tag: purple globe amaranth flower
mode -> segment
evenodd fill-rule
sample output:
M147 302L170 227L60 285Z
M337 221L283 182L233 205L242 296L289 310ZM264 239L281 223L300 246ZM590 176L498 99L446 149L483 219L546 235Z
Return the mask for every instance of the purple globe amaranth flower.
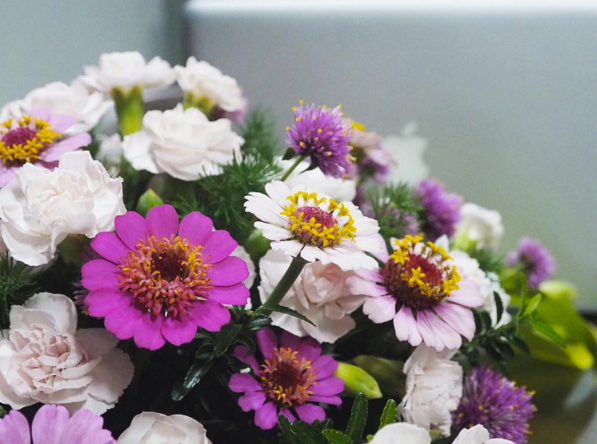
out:
M311 338L302 339L287 332L283 333L280 344L272 328L265 328L257 333L258 346L263 357L260 366L255 355L249 355L246 347L238 346L235 350L236 357L250 366L252 373L237 373L232 376L229 383L229 388L236 393L244 393L237 402L244 412L255 411L255 425L264 430L272 429L278 422L278 414L282 414L292 422L298 418L304 422L311 423L316 420L323 421L326 416L324 409L318 403L341 405L342 401L338 395L344 390L344 382L334 374L339 364L330 356L321 354L321 345Z
M360 179L364 181L370 178L380 184L385 184L388 180L393 167L395 166L395 162L390 152L383 147L382 142L382 138L378 133L366 131L365 125L348 118L344 118L345 123L350 129L351 137L350 142L353 148L352 153L355 157L356 167Z
M519 242L517 250L509 254L507 258L508 267L521 266L527 276L528 286L533 289L538 288L541 283L549 278L554 274L556 266L554 258L550 253L538 240L527 237L523 237Z
M82 269L82 285L90 291L83 301L92 317L105 317L105 327L120 339L133 338L138 347L154 350L163 346L166 341L177 346L189 342L195 337L198 326L215 333L231 320L230 312L223 304L245 305L250 292L242 283L249 275L246 263L238 257L231 256L237 245L228 232L221 230L213 231L212 220L198 212L190 213L179 223L176 211L169 204L151 208L146 219L134 211L115 218L116 232L102 232L92 241L91 246L103 258L87 262Z
M453 414L453 426L456 432L480 424L488 430L491 438L500 438L510 440L517 444L523 444L527 442L529 431L529 422L536 410L535 406L531 402L534 392L528 392L525 387L518 387L499 373L486 367L475 367L466 379L460 404Z
M33 420L31 429L24 415L17 410L13 410L0 419L0 443L13 444L52 444L56 443L65 444L118 444L109 431L103 428L103 418L85 409L80 410L71 417L67 409L63 406L45 405L38 410Z
M287 128L289 146L299 155L309 157L312 163L319 167L324 174L335 177L342 178L349 177L353 172L355 167L354 163L355 159L350 153L350 128L345 124L339 107L331 109L324 106L318 106L314 105L304 106L301 100L300 106L294 108L294 116L295 120L292 126Z
M434 241L443 235L452 237L455 231L455 227L460 218L460 211L463 201L462 197L457 194L447 192L441 184L434 180L425 178L414 192L419 196L423 211L422 217L423 221L423 230L427 238Z

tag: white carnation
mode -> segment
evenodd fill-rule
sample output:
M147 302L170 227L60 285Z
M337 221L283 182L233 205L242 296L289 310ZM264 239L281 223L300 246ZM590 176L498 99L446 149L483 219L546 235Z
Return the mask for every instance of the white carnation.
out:
M512 441L504 439L498 438L490 439L488 431L481 425L477 425L469 429L463 429L459 434L453 443L454 444L514 444Z
M133 418L130 426L122 433L118 439L118 443L123 444L165 444L169 443L176 444L211 444L210 440L207 438L205 429L199 422L185 415L175 415L167 416L163 414L151 412L143 412Z
M501 215L498 211L490 210L473 203L466 203L461 207L460 214L460 219L456 227L456 232L455 237L459 238L463 237L471 241L474 241L478 247L483 248L485 247L494 249L498 247L501 240L504 234L504 228Z
M54 258L57 246L69 235L78 234L93 238L99 232L113 230L115 217L126 212L123 200L122 179L111 179L101 163L93 160L88 151L65 153L60 159L59 165L53 172L29 163L17 171L15 179L0 190L0 219L5 222L0 228L3 240L14 258L29 265L34 266L45 264Z
M386 425L375 434L369 444L429 444L432 442L428 431L414 425L402 422Z
M217 174L221 172L221 165L231 162L234 156L239 155L243 139L233 131L229 120L222 119L212 122L199 110L192 108L186 110L179 104L175 109L164 111L150 111L144 116L142 130L124 138L123 146L125 158L138 170L147 170L154 174L166 173L175 178L187 181L194 181L206 174Z

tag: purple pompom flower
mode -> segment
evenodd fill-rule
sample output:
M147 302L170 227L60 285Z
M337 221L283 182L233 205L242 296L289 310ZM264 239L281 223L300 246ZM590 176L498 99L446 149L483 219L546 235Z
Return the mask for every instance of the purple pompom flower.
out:
M527 275L528 285L530 288L535 289L544 281L548 279L554 274L556 266L554 259L547 249L537 240L527 237L523 237L519 242L517 250L509 254L507 258L507 264L509 267L520 266Z
M50 443L73 444L118 444L108 430L103 429L103 420L101 416L96 415L85 409L80 410L71 417L66 407L53 405L45 405L39 409L34 418L31 429L24 415L17 410L13 410L7 415L0 419L0 443L21 444L45 444Z
M535 406L531 402L534 392L527 392L525 387L518 387L499 373L485 367L478 367L473 369L466 379L460 405L453 414L453 426L457 432L463 429L480 424L488 430L491 438L501 438L510 440L517 444L523 444L527 442L529 431L529 422L536 410Z
M301 101L301 106L293 108L295 121L292 127L287 128L289 146L298 154L310 158L311 162L318 166L324 174L335 177L342 178L350 176L354 169L354 158L350 153L350 128L345 124L339 107L331 109L324 106L309 105L305 107Z
M136 212L129 212L115 219L116 232L102 232L92 241L91 246L103 258L87 262L82 269L82 285L90 291L84 301L91 316L105 318L105 327L120 339L134 338L137 347L154 350L163 346L166 341L178 346L194 339L198 326L214 333L230 321L230 313L224 304L245 305L250 292L241 282L248 277L247 264L241 259L231 255L238 245L227 231L213 229L212 220L198 212L189 213L179 224L177 213L171 205L163 205L151 209L145 219Z
M419 185L415 192L420 198L420 201L423 208L423 229L428 239L434 241L443 235L452 237L455 231L455 227L459 219L460 211L463 202L462 197L454 193L445 192L444 186L432 179L424 179Z
M333 374L339 365L331 356L321 355L321 345L311 338L303 340L287 332L283 333L280 345L272 328L265 328L257 333L259 349L263 357L260 365L254 355L248 355L247 348L239 345L235 350L236 356L251 367L253 373L237 373L230 378L229 386L232 391L245 394L237 401L244 412L255 410L255 424L263 430L272 429L278 422L278 414L282 414L292 422L298 418L304 422L311 423L316 420L323 421L326 416L324 409L316 403L341 405L342 401L338 395L344 390L344 382Z

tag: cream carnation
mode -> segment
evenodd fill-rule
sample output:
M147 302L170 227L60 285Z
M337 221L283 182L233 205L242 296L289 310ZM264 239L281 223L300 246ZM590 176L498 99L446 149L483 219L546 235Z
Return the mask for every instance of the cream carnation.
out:
M365 270L357 271L343 271L335 264L324 265L320 261L306 265L298 278L283 299L281 304L303 314L315 324L314 326L295 317L275 312L271 314L273 324L299 337L310 336L320 342L332 343L355 328L356 324L350 315L363 304L372 284ZM259 262L261 281L259 291L262 302L266 300L281 279L288 268L292 259L281 252L270 250Z
M451 414L458 406L463 390L463 370L458 363L448 359L455 351L437 352L432 348L421 344L413 353L406 363L404 369L407 379L406 393L400 406L401 415L406 422L414 424L427 430L436 429L441 430L443 436L449 436L452 422Z
M199 422L185 415L175 415L167 416L159 413L149 412L143 412L133 418L130 426L122 433L118 439L118 444L211 444L210 440L207 438L205 429Z
M431 444L431 438L428 431L414 425L406 423L393 423L385 426L377 432L369 443L370 444Z
M463 238L475 242L478 247L483 248L485 247L493 249L497 248L504 234L504 228L501 215L498 211L490 210L473 203L465 203L460 210L460 219L456 226L455 238Z
M154 174L166 173L180 180L193 181L206 174L218 174L221 170L221 165L231 162L235 155L239 155L243 139L233 131L229 120L222 119L212 122L199 110L192 108L185 110L179 104L175 109L166 111L150 111L144 116L142 130L125 137L123 142L124 156L137 170L147 170Z
M13 306L10 313L10 327L7 339L0 340L0 401L17 410L39 402L47 404L62 404L72 413L83 408L99 415L113 407L133 377L133 366L126 354L115 348L118 341L111 333L101 328L77 330L77 312L74 304L67 296L45 293L41 293L32 297L22 306Z
M512 441L504 439L498 438L490 439L488 431L481 425L477 425L469 429L463 429L459 434L453 443L454 444L514 444Z
M45 264L54 258L57 246L70 234L80 234L92 238L99 232L112 230L114 226L114 218L125 212L123 200L122 179L111 179L101 163L92 159L88 151L69 152L61 156L58 166L53 172L31 164L26 164L17 171L15 179L0 190L0 219L5 222L0 229L2 237L11 254L15 259L32 266Z

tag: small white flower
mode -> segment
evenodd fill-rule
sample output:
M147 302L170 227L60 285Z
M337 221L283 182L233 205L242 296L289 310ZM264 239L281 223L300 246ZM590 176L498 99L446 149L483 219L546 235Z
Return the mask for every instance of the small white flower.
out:
M440 353L424 345L420 345L413 353L404 366L404 371L407 376L406 393L400 405L401 415L406 422L414 424L427 430L436 429L441 430L443 436L449 436L452 422L451 414L457 407L462 396L463 386L462 380L463 376L463 369L459 364L449 359L455 351L445 351Z
M34 89L26 95L24 99L9 103L0 113L0 121L13 117L18 117L29 114L35 109L46 109L53 113L76 118L76 122L66 130L65 134L71 136L89 131L96 126L104 115L113 105L112 100L106 100L104 94L97 92L90 92L79 84L68 85L61 82L52 82L41 88Z
M429 444L432 442L428 431L420 427L406 423L393 423L385 426L377 432L369 443L370 444Z
M478 247L483 248L485 247L493 249L497 248L504 234L504 228L501 215L498 211L490 210L473 203L466 203L461 207L460 214L460 219L456 227L456 238L462 237L475 242Z
M142 129L124 138L123 146L125 158L138 170L147 170L154 174L165 173L180 180L193 181L207 174L217 174L221 172L221 166L232 161L235 155L238 156L244 140L232 130L231 122L225 118L210 122L206 116L194 107L186 110L179 104L175 109L164 111L150 111L144 115Z
M167 416L163 414L151 412L143 412L133 418L130 426L122 433L118 439L118 444L211 444L211 441L207 438L205 429L199 422L185 415L175 415Z
M396 165L393 169L391 180L392 183L405 182L413 186L417 185L424 179L429 178L429 166L425 163L424 154L427 148L428 142L424 137L417 135L417 125L414 121L404 127L399 136L392 136L386 137L383 141L383 146L391 153Z
M187 61L186 66L174 66L177 81L182 89L187 94L191 94L194 100L208 99L210 107L215 106L226 112L231 113L243 110L246 106L241 89L235 79L222 73L222 72L205 61L199 61L194 57L190 57Z
M97 91L107 95L112 93L113 89L117 88L127 92L134 87L149 88L165 87L173 83L175 79L174 71L167 61L162 60L159 56L147 62L139 52L117 52L101 54L99 61L99 66L88 66L84 67L85 75L78 79L88 88L93 91Z
M96 158L103 163L106 168L111 172L115 170L118 171L121 165L123 153L122 140L120 134L114 134L110 136L104 135L103 134L98 136L99 142L99 147Z
M295 317L275 312L271 314L273 324L299 337L310 336L320 342L333 343L355 328L356 324L350 315L362 305L374 285L365 270L355 271L343 271L335 264L324 265L320 261L305 265L302 272L282 301L282 305L290 308L303 314L315 324L314 326ZM291 262L291 258L280 251L270 250L259 262L261 280L259 291L262 302L266 300L283 276Z
M453 443L454 444L514 444L512 441L504 439L499 438L491 439L487 430L481 425L477 425L469 429L463 429L459 434Z
M364 252L379 253L383 251L377 235L379 228L377 221L364 216L360 210L351 202L338 203L327 195L319 194L309 187L299 186L290 188L284 182L272 181L265 186L266 194L252 192L246 198L245 209L263 222L255 222L255 228L262 230L263 236L272 241L272 249L293 257L299 256L308 262L321 261L324 265L332 263L338 265L343 271L356 270L363 268L371 270L377 268L377 262Z
M5 222L0 229L2 237L13 258L32 266L45 264L54 258L57 246L70 234L81 234L93 239L98 232L113 230L115 217L126 212L123 201L122 178L111 179L101 163L92 159L88 151L80 151L63 154L56 169L52 171L30 164L26 164L18 170L14 180L0 190L0 219Z
M243 247L239 245L233 252L231 255L241 258L246 263L249 273L248 277L242 283L249 289L251 289L255 280L256 276L256 270L255 265L252 260L249 254ZM250 297L249 297L245 306L245 310L252 310L252 302Z
M67 296L45 293L41 293L32 297L22 306L12 306L10 313L10 327L7 338L0 341L0 401L17 410L39 402L64 405L72 413L83 408L99 415L113 407L132 379L134 368L128 356L116 347L118 339L104 328L97 328L77 330L77 312L74 304Z

